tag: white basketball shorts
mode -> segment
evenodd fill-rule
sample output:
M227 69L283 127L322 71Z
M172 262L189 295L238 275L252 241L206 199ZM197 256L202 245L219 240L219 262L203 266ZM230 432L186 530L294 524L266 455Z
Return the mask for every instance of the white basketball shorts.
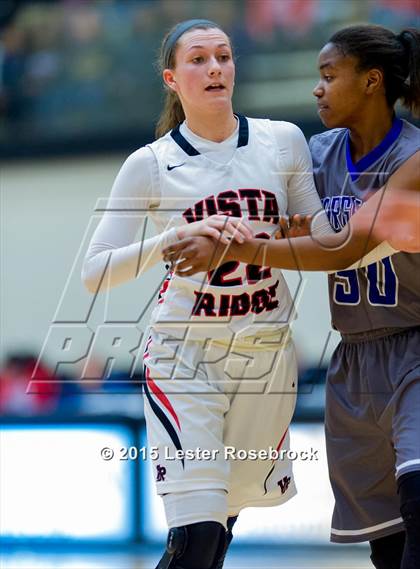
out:
M297 388L297 369L295 351L288 327L268 334L263 332L257 337L249 337L233 343L184 341L152 331L145 349L145 412L150 456L152 460L158 495L208 490L224 490L228 496L228 516L237 515L240 510L249 506L273 506L285 502L296 493L291 462L287 456L289 445L289 425L294 411Z

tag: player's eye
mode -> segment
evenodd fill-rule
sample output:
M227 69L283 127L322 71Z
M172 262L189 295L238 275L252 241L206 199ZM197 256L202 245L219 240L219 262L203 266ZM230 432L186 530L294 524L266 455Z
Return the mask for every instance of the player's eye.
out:
M205 59L201 56L195 56L197 57L192 58L192 62L198 64L198 63L202 63L204 60Z
M332 81L333 77L330 75L324 75L323 79L328 83Z
M222 54L219 56L219 60L225 62L230 60L230 55L228 54Z

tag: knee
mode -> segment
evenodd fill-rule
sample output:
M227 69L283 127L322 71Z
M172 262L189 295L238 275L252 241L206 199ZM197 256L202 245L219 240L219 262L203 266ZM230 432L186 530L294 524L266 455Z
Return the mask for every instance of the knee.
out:
M211 569L215 568L219 558L225 547L226 534L225 529L219 522L209 521L192 524L176 528L171 528L169 531L166 551L156 569Z
M402 568L407 569L412 569L420 567L420 471L403 474L398 480L400 500L400 508L406 532L406 545L403 558Z
M416 542L418 547L420 548L420 495L416 498L401 501L401 507L400 509L407 535L407 540Z
M405 542L405 531L400 532L370 541L371 551L371 560L376 569L400 569L402 560Z
M400 497L400 507L402 516L408 533L410 527L417 528L417 536L420 536L420 471L416 471L401 475L398 481L398 489Z

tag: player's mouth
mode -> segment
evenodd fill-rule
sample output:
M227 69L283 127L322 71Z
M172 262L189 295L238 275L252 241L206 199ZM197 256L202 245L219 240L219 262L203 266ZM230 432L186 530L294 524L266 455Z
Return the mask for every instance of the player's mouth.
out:
M323 103L319 103L319 101L317 105L318 109L318 113L321 113L329 109L328 105L327 105Z
M206 87L205 90L209 92L220 92L226 89L224 85L220 83L216 82L214 82Z

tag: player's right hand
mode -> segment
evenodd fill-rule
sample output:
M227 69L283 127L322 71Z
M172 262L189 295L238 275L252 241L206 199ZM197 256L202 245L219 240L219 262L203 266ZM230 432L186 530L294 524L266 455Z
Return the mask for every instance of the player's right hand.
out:
M248 221L242 218L238 218L224 215L213 215L201 221L194 222L190 224L184 225L177 228L177 235L179 240L194 236L204 236L213 238L226 245L233 239L240 243L252 238L253 234L251 227Z
M307 236L311 234L312 215L304 215L296 214L292 216L284 216L280 217L279 222L279 228L274 235L275 239L294 238L296 237Z
M228 247L221 243L221 239L217 239L201 236L191 236L171 245L163 250L163 260L171 265L171 270L179 276L190 276L198 272L205 272L215 269L226 261L225 259Z

